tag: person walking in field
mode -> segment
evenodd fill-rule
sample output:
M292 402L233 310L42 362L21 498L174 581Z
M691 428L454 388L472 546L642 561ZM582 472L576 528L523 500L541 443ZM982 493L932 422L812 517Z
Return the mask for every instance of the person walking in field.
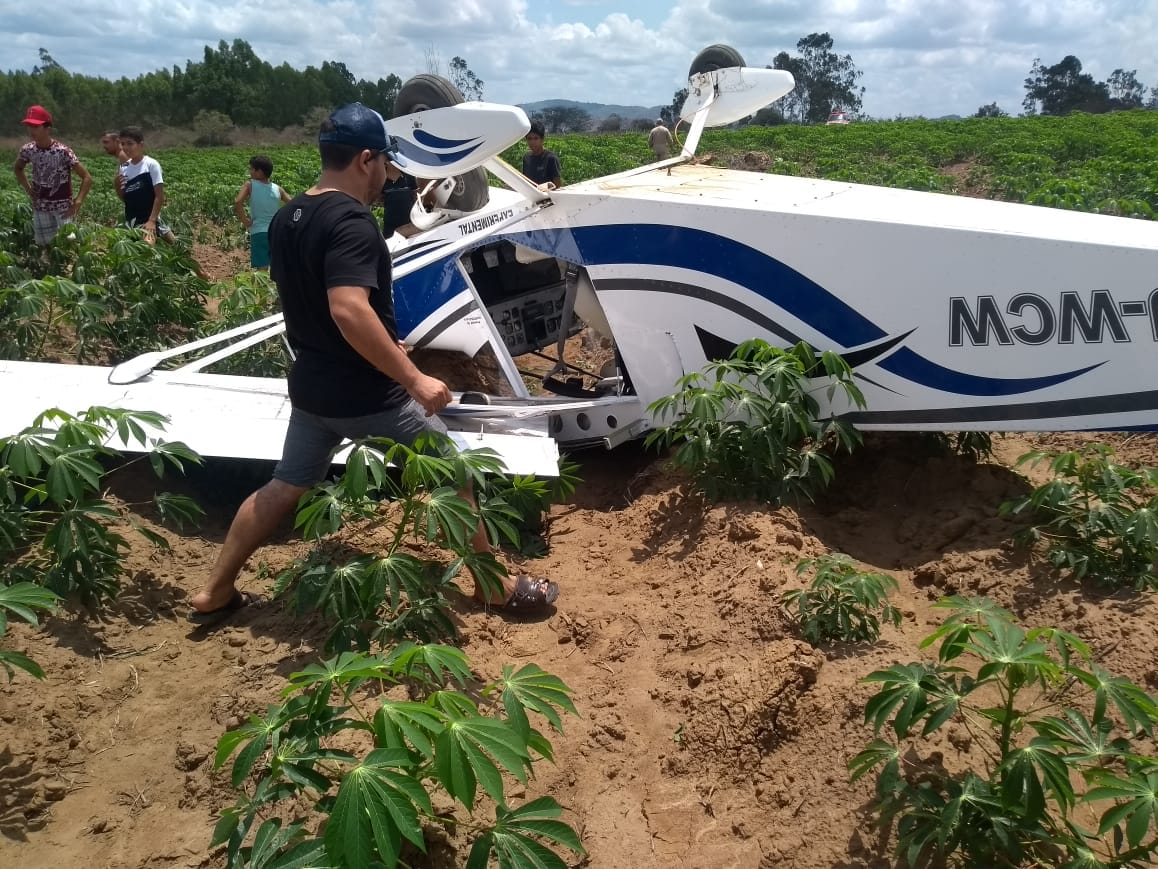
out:
M656 119L655 126L648 134L648 146L655 155L656 160L663 160L668 158L673 141L672 134L664 124L662 119Z
M119 131L108 131L101 138L100 143L105 153L115 159L118 167L114 175L114 189L118 198L123 200L123 178L119 169L130 161L120 145Z
M29 108L22 123L27 127L30 141L21 147L13 168L17 181L31 199L33 213L33 236L37 245L46 246L53 240L62 226L71 223L86 199L92 183L91 175L69 147L53 137L53 120L51 114L41 106L35 105ZM72 174L80 177L80 189L74 199L72 191ZM25 170L31 165L31 180Z
M147 242L152 245L158 235L171 244L176 242L174 234L161 218L160 213L165 201L164 184L161 166L155 159L145 154L144 136L140 127L130 126L121 130L119 135L120 145L128 160L119 169L125 221L128 226L141 228Z
M238 218L249 231L250 241L251 267L255 269L268 269L270 265L270 252L268 230L273 217L282 204L290 202L290 197L282 187L270 181L273 170L272 160L268 156L256 155L249 160L250 178L241 188L234 201L234 211ZM249 206L249 216L245 212L245 204L248 200Z
M392 146L382 115L358 102L338 108L321 126L318 139L322 170L318 183L277 211L270 224L271 272L284 313L286 336L297 352L287 379L291 412L281 458L270 482L249 496L239 508L204 587L191 600L190 622L208 626L255 602L256 596L237 590L237 578L246 561L296 508L302 496L324 479L342 440L374 436L409 444L424 432L447 432L437 415L453 399L446 383L417 369L399 340L395 315L390 252L369 206L379 198L388 175L387 151ZM475 599L490 606L524 613L542 610L555 600L559 588L554 582L522 576L504 579L503 596L491 599L475 580ZM491 551L486 529L480 521L471 544L476 553Z

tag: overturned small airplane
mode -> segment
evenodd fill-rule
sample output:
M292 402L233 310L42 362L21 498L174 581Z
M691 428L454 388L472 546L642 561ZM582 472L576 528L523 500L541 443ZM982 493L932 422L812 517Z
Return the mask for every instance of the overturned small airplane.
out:
M690 126L678 157L558 189L536 185L496 155L525 135L530 122L518 107L464 102L450 83L427 74L410 80L399 95L400 115L386 123L396 149L389 156L405 173L429 180L411 210L412 235L391 237L399 331L409 345L475 356L487 348L506 382L501 395L461 388L443 416L463 445L497 448L511 472L552 474L558 446L614 445L639 437L656 425L647 406L672 391L675 381L754 336L782 346L799 342L841 354L854 370L867 406L822 406L866 429L953 430L1158 430L1158 371L1152 363L1158 339L1158 225L1145 221L960 197L702 166L693 160L703 129L737 122L791 91L795 82L786 71L746 67L734 49L713 45L694 58L681 118ZM109 368L0 361L5 396L0 429L10 434L48 406L74 410L97 404L158 410L172 417L169 433L206 455L277 459L289 411L285 380L206 374L214 362L284 331L277 315L241 328ZM601 341L607 360L595 371L567 360L568 338L581 330ZM554 367L542 381L546 394L531 395L518 358L552 348ZM158 371L161 361L182 357L178 368ZM488 172L506 186L489 187Z

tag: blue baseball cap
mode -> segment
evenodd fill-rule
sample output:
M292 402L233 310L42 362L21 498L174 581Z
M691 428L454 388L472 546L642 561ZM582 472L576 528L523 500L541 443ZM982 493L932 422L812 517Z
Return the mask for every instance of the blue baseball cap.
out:
M334 127L331 131L319 133L318 142L344 145L381 152L387 150L392 146L386 130L385 121L379 113L359 102L355 102L340 107L330 115L329 120Z

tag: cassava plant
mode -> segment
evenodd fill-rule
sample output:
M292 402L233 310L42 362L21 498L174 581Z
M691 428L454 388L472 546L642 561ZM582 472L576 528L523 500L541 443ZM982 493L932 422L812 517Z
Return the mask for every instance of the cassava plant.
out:
M899 589L896 580L885 574L859 571L854 561L846 555L837 553L799 562L796 569L799 575L814 570L813 579L807 588L782 593L781 602L788 614L799 627L805 640L814 646L832 642L874 642L879 638L881 621L898 626L901 620L901 611L888 602L889 594Z
M1071 571L1077 579L1088 578L1110 588L1158 589L1158 577L1155 573L1158 549L1158 468L1131 469L1113 462L1114 450L1103 444L1089 444L1080 449L1053 455L1034 451L1019 458L1018 465L1047 462L1053 478L1024 497L1003 503L999 512L1006 517L1027 516L1031 524L1015 534L1014 541L1022 545L1046 544L1046 557L1055 568Z
M39 625L38 612L51 612L56 609L58 597L50 591L30 582L22 582L11 585L0 585L0 641L7 633L8 613L12 614L35 626ZM16 669L21 669L39 680L44 678L44 671L35 661L22 653L0 648L0 666L7 674L10 683L14 677Z
M231 783L242 793L235 806L223 811L214 832L213 846L226 845L228 869L265 869L307 866L358 869L412 865L405 852L426 851L424 827L439 825L464 833L472 842L467 867L485 869L495 855L501 867L513 869L563 869L568 864L552 849L554 845L585 853L573 828L558 820L562 810L554 799L544 796L514 808L508 804L507 778L526 784L536 760L553 758L550 741L531 724L533 713L561 732L561 713L577 714L564 683L532 664L504 668L501 678L479 689L463 652L452 647L403 643L387 654L369 655L349 652L291 675L281 703L220 739L215 760L218 769L236 754L230 771ZM436 811L431 795L444 792L467 813ZM494 822L479 817L487 803L494 806ZM395 699L396 689L410 699Z
M318 542L308 554L281 573L275 584L275 594L288 596L298 612L319 611L332 623L326 650L369 649L376 644L386 646L406 637L429 641L450 637L455 633L446 596L464 569L470 571L492 598L501 594L505 568L491 553L476 553L470 543L481 520L492 546L505 542L517 546L521 540L518 525L530 511L541 509L551 494L573 492L575 478L565 465L558 480L548 485L529 477L501 478L502 462L491 449L457 451L448 437L431 433L419 437L412 446L372 438L354 444L340 479L317 486L299 505L296 522L306 538ZM474 506L461 495L469 486L474 491Z
M201 458L180 442L165 442L149 433L163 430L166 418L154 412L92 407L76 416L54 409L40 414L29 428L0 440L0 587L30 581L64 597L75 597L87 605L115 596L119 588L128 541L112 527L116 524L127 524L155 546L167 547L165 539L135 520L129 510L110 501L103 493L109 463L122 460L121 453L107 445L116 437L123 444L149 450L146 458L159 478L167 467L183 472L186 462L199 463ZM179 527L198 520L202 512L190 498L161 492L151 502L162 522Z
M924 437L940 451L951 453L967 458L975 462L986 461L992 457L993 453L992 435L987 432L975 431L962 431L958 432L933 432L925 433Z
M830 454L839 449L851 451L861 440L854 426L835 417L819 419L820 406L813 394L823 388L830 403L864 406L863 397L846 362L839 355L826 351L818 356L804 343L783 350L760 340L751 340L739 345L728 360L711 362L704 371L687 374L676 383L677 392L653 403L648 410L659 419L673 422L649 434L646 443L675 448L673 462L690 473L695 484L708 498L811 499L833 479L834 471Z
M938 646L938 661L899 664L871 673L864 681L879 688L865 705L865 718L878 736L848 763L854 781L875 771L878 819L885 832L895 825L897 855L910 866L1008 867L1055 866L1082 869L1149 866L1158 848L1158 759L1151 754L1158 717L1158 701L1136 685L1099 667L1089 647L1076 636L1054 628L1022 628L1007 611L986 600L951 598L937 604L951 615L921 646ZM950 771L930 749L933 736L949 725L962 730L973 750L966 766Z

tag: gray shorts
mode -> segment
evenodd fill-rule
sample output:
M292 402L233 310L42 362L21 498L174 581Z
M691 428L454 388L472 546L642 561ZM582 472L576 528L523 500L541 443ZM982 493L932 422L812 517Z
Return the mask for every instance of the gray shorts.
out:
M35 243L42 246L47 245L52 241L63 226L73 223L73 219L64 212L43 212L34 209L32 222L33 232Z
M412 400L398 407L364 416L344 418L322 417L296 408L292 409L281 458L274 470L273 478L293 486L311 488L325 478L334 456L343 441L357 438L380 437L409 445L422 433L431 431L446 434L447 428L437 416L427 417L422 407Z

